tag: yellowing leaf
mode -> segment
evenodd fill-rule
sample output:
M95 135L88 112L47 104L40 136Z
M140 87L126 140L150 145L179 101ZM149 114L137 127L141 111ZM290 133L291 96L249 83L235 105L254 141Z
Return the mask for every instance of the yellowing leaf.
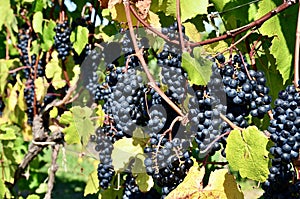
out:
M20 90L19 89L18 101L17 103L19 107L22 111L25 111L26 109L26 105L24 97L24 90L26 86L25 84L22 84L22 86Z
M160 20L158 15L150 11L149 10L147 21L148 19L149 24L153 27L159 29L161 27Z
M19 86L17 82L12 89L11 87L10 93L8 97L8 107L10 111L14 111L15 108L17 104L18 98L18 97L17 91L19 90Z
M103 126L103 123L105 119L105 112L103 110L101 105L100 104L97 106L97 110L96 113L99 118L97 121L97 122L99 126Z
M139 145L133 145L133 139L131 138L124 138L122 139L117 141L113 144L114 148L112 152L112 163L116 171L119 171L123 169L125 165L129 162L132 157L133 159L136 155L141 154L143 154L143 148Z
M55 50L52 54L53 59L48 63L47 63L46 67L45 72L47 78L52 78L52 84L56 90L57 89L64 87L66 84L66 82L62 76L62 69L58 60L57 56L57 52Z
M233 175L229 174L227 169L220 169L211 173L208 184L203 190L204 193L210 193L215 196L218 196L219 198L230 199L242 199L244 198L243 193L239 189L237 184Z
M183 0L185 1L180 1L180 7L181 21L184 22L189 19L193 18L200 14L207 14L208 0L194 1L196 0ZM176 0L152 0L151 9L154 12L163 11L167 16L171 16L176 17Z
M49 86L49 84L48 84L46 79L44 78L46 77L39 77L34 81L35 87L35 92L37 100L40 101L43 99L47 92L47 90Z
M110 11L111 11L111 15L113 20L115 20L119 22L127 22L126 14L125 13L125 9L123 4L117 4L113 7L112 7ZM137 20L134 16L133 14L130 14L133 26L136 26L137 24Z
M269 152L267 150L268 138L254 126L251 126L246 129L242 131L236 130L231 131L227 139L227 143L225 151L226 151L226 157L232 169L240 172L241 177L250 179L258 181L264 181L267 179L269 172L268 166L269 160L268 156Z
M98 192L99 188L98 189L99 185L99 182L96 168L92 173L89 174L87 183L86 184L84 191L84 196L86 196L90 194L94 194Z
M117 4L121 4L122 2L122 0L109 0L108 4L108 8L111 9L112 8Z
M198 199L200 190L202 190L202 182L205 172L205 168L203 167L202 166L199 171L199 168L199 167L195 160L194 159L194 164L190 169L187 175L184 179L182 183L177 186L176 189L175 189L167 195L166 199L191 199L193 198Z
M185 30L186 34L192 42L193 41L200 41L201 39L201 35L197 29L195 25L190 22L187 22L183 24L185 26Z

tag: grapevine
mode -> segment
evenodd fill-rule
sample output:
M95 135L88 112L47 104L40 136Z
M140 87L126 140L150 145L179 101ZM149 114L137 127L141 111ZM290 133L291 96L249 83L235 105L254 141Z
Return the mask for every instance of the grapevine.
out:
M1 159L0 198L56 198L62 191L66 198L76 197L121 198L125 199L142 198L292 198L300 198L300 94L299 79L300 9L298 0L240 2L211 0L195 1L169 0L157 2L153 0L131 1L98 0L74 1L34 1L22 0L15 2L4 0L1 6L4 15L0 19L0 155Z

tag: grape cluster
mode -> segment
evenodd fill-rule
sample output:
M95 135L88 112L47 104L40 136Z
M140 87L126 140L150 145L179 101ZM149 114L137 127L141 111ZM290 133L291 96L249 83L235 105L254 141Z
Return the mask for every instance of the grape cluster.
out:
M125 65L128 60L128 66L134 68L140 66L139 60L138 60L137 56L134 56L135 52L133 44L128 31L127 30L124 34L121 42L122 46L121 51L124 56L124 63ZM144 52L143 50L143 55L146 61L147 59L147 50L149 47L149 42L148 38L144 37L139 40L137 40L137 44L140 50L143 46Z
M161 31L162 33L163 34L167 36L170 40L175 40L179 41L179 35L178 30L179 32L178 23L177 21L173 23L174 24L168 27L163 27ZM185 40L189 40L189 39L185 34L185 28L182 24L181 28L182 28L183 37Z
M111 96L112 104L111 111L112 109L113 116L118 128L123 130L123 132L130 135L135 129L137 124L142 126L146 124L148 118L146 110L145 93L147 88L143 86L142 77L136 75L136 70L132 69L129 69L126 74L125 72L120 79L119 79L115 89Z
M26 114L27 112L28 119L27 121L29 125L32 125L33 121L34 113L34 92L35 94L34 83L32 81L28 81L28 85L27 83L25 90L24 88L24 96L27 107Z
M109 186L113 176L114 176L115 172L112 163L111 155L113 148L113 147L112 143L108 137L105 133L104 128L98 128L96 131L96 135L91 135L90 141L96 144L95 147L95 151L99 152L99 156L100 162L98 166L98 174L99 184L103 189L107 189Z
M150 139L150 146L146 147L144 150L148 155L144 162L146 168L147 174L152 176L157 185L162 187L162 194L166 196L170 192L178 186L182 182L188 171L193 164L193 160L191 159L191 155L189 151L190 143L189 141L183 139L175 138L170 141L162 135L158 133L157 137L153 136Z
M64 21L63 23L58 23L54 29L56 33L56 34L54 37L54 41L55 41L54 45L58 52L58 58L60 58L64 61L69 54L72 49L72 44L70 40L71 30L71 29L69 26L68 21Z
M140 198L149 199L153 199L160 198L160 194L153 188L149 189L151 190L145 193L141 192L137 184L136 185L136 180L134 176L130 173L128 173L125 180L125 186L124 191L122 199L142 199Z
M299 198L300 196L299 182L292 184L291 183L295 174L291 166L291 162L299 157L300 141L300 95L297 89L292 85L288 85L285 90L281 91L278 95L278 99L275 100L275 107L272 112L273 114L273 118L270 122L268 130L271 134L270 139L276 144L270 148L270 153L273 155L272 164L268 178L263 187L265 191L264 198Z
M39 59L37 64L37 56L34 54L30 56L29 54L30 46L30 32L28 28L22 28L20 32L19 34L18 32L18 43L17 47L20 49L21 53L21 60L22 64L27 68L23 69L24 77L27 81L26 82L26 88L24 89L24 93L25 101L27 108L26 112L28 117L28 124L32 125L34 114L34 106L38 109L40 105L37 101L34 105L34 98L35 93L34 84L34 79L39 77L43 77L45 75L44 72L44 64L42 59Z
M236 116L243 115L241 116L246 116L250 114L255 117L263 118L266 113L271 109L270 105L271 101L271 97L268 95L269 89L266 85L266 80L264 72L258 71L250 70L250 66L246 61L245 57L238 54L234 56L232 61L226 64L225 59L223 55L219 55L215 58L222 64L217 70L219 70L222 77L222 81L225 87L225 91L227 96L227 109L228 113L231 113Z

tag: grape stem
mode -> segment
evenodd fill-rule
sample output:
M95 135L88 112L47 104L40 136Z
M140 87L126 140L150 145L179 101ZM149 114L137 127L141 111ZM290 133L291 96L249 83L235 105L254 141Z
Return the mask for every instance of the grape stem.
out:
M70 102L70 100L72 93L76 90L77 86L77 82L73 85L75 86L70 87L67 92L63 99L58 101L59 100L55 100L49 104L45 107L44 111L41 111L40 114L42 114L42 112L46 112L49 109L55 106L55 107L62 106L64 104L68 104L66 103Z
M239 54L241 58L243 64L247 75L250 81L251 79L252 81L252 78L248 70L247 66L243 57L242 53L239 51Z
M68 86L70 87L70 81L67 71L66 66L64 61L62 59L61 64L62 62L62 68L64 76Z
M210 150L214 143L215 143L223 137L230 134L231 131L227 131L229 132L226 132L222 134L216 138L207 146L205 150L199 152L204 154L207 153L209 149Z
M250 30L252 31L248 33L242 37L237 41L229 46L228 48L224 50L217 54L222 54L227 51L231 49L232 48L236 48L236 45L243 41L245 39L252 34L255 30Z
M179 35L181 48L182 52L186 49L185 48L183 37L181 23L180 8L180 0L176 0L176 13L178 28Z
M300 47L300 1L299 4L298 16L297 25L296 38L295 47L294 64L294 84L296 88L300 85L298 85L299 79L299 66L300 58L299 60L300 53L300 49L299 51Z
M188 42L187 43L188 46L193 47L210 44L230 38L233 38L242 33L245 32L250 29L256 29L260 27L263 23L271 18L277 14L285 10L290 7L296 3L296 1L283 1L283 3L260 18L242 27L235 29L227 31L224 35L203 41L197 42L196 43ZM135 10L133 6L130 6L130 9L133 14L137 19L140 22L147 28L151 31L159 36L165 40L174 44L180 45L179 44L179 42L175 40L169 40L167 36L164 35L159 31L152 27L140 17L138 15Z
M172 139L172 130L176 122L181 121L182 119L182 117L178 116L172 121L172 124L171 122L170 127L162 133L158 143L157 145L157 149L155 153L155 156L156 158L159 151L159 148L164 137L168 132L169 134L169 141L173 140Z
M10 59L9 52L9 47L10 33L7 27L6 29L6 33L7 31L6 38L6 54L5 59L8 60Z
M174 102L172 102L156 84L149 70L145 61L142 53L142 49L139 49L137 43L135 36L132 22L130 14L130 7L129 2L128 0L124 0L123 2L125 9L126 16L128 25L134 48L136 55L141 63L142 67L146 74L149 81L148 84L150 86L170 105L180 116L185 117L185 116L180 109L180 108L175 105Z
M296 1L283 1L283 3L260 18L242 27L228 31L227 30L226 34L219 37L214 38L203 41L198 42L189 44L191 47L195 47L201 45L205 45L217 42L229 38L233 38L242 33L250 29L256 29L260 27L263 23L273 17L277 14L285 10L296 3Z
M243 131L243 129L239 127L232 122L221 113L220 114L221 119L222 119L229 124L232 129L237 129L241 131L242 129Z
M216 162L204 161L206 162L202 161L196 161L199 163L203 163L201 162L205 163L205 165L209 164L214 165L219 165L224 166L228 164L228 162Z
M167 36L163 34L158 30L151 26L140 17L136 12L133 6L131 4L130 7L129 6L131 12L138 20L140 22L148 29L157 35L162 38L166 41L171 43L179 45L179 42L176 40L170 40Z
M255 67L254 69L256 70L256 64L255 57L254 57L256 53L256 50L255 49L260 40L261 40L262 36L261 34L259 37L255 42L251 48L249 54L251 62L251 64L254 68Z
M12 74L24 69L30 68L30 66L23 66L19 67L9 71L10 74Z

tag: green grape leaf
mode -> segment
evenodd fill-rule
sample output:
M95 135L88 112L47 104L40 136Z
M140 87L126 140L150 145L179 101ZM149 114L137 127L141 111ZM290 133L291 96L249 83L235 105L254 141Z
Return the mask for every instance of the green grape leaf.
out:
M243 194L239 188L233 175L229 174L227 169L220 169L212 172L210 175L208 184L203 190L204 195L212 195L216 198L237 199L243 199L244 195Z
M182 183L179 184L174 190L169 193L165 199L170 199L177 198L175 199L195 198L199 198L199 191L201 191L203 187L202 186L202 181L205 174L205 167L201 167L199 170L199 167L195 159L193 159L194 163L194 164L190 169L187 174Z
M42 37L43 39L43 41L41 45L42 50L46 52L53 46L54 42L54 37L56 33L55 33L54 29L56 25L56 23L52 20L49 21L45 23L44 24Z
M41 12L36 12L35 14L34 12L32 24L33 28L36 33L41 33L42 35L42 29L43 25L42 27L43 19L43 13Z
M72 112L74 119L75 124L82 142L83 146L85 146L87 145L89 141L90 135L94 133L95 129L91 120L92 112L91 108L75 106L70 109Z
M111 186L107 189L103 191L102 189L99 195L98 194L98 199L116 199L123 198L124 190L125 189L119 189L121 188L116 189L116 188ZM114 180L113 178L112 182Z
M20 132L20 128L14 125L11 125L5 124L0 126L0 140L14 140L18 137L16 137L16 133Z
M138 186L141 192L146 192L150 191L150 189L154 186L154 182L152 177L150 176L145 172L143 173L139 173L136 178L136 183Z
M39 194L43 194L47 192L48 188L48 185L45 181L44 183L39 184L37 190L36 188L35 193Z
M58 115L58 111L57 107L53 107L50 111L49 114L50 118L56 118Z
M189 19L193 18L199 14L207 14L207 9L209 2L208 0L194 1L196 0L187 0L183 1L180 1L181 19L182 22L184 22ZM175 4L176 6L176 1Z
M62 132L65 134L65 137L64 137L67 144L75 144L80 143L80 138L75 125L74 118L71 112L72 111L65 111L61 116L59 121L60 121L61 124L68 125L68 126L64 128Z
M98 177L97 170L95 170L89 174L87 183L86 184L84 191L84 197L90 194L94 194L98 192L99 188L99 182Z
M27 199L40 199L40 196L35 194L32 194L28 195Z
M0 94L3 94L7 81L7 77L9 76L9 67L6 60L1 59L0 62Z
M75 51L79 54L81 53L85 46L88 42L88 38L89 30L85 27L79 26L74 30L76 31L72 31L70 38L71 42L73 43L73 47Z
M138 155L135 159L134 164L132 170L132 174L136 176L136 180L135 178L136 183L141 191L143 192L147 192L148 191L154 186L154 182L151 176L150 176L146 173L146 169L144 164L145 156L143 155Z
M143 148L146 144L148 139L149 139L149 135L143 131L143 129L139 127L137 127L133 132L132 134L133 142L134 145L141 145Z
M4 22L6 26L9 30L11 33L13 29L14 32L18 32L18 28L17 24L18 24L16 17L14 13L14 10L10 8L7 13L5 20L5 22Z
M2 0L1 4L0 5L1 14L0 17L0 29L1 31L3 27L3 23L4 24L9 11L10 11L11 7L10 9L10 0Z
M46 67L45 72L47 78L52 78L52 85L53 85L55 89L63 88L66 84L66 82L62 77L62 69L60 65L60 63L57 58L57 53L55 50L52 54L53 59L51 59L51 61L47 63Z
M188 78L191 84L200 85L205 85L209 82L211 74L212 74L212 68L211 70L212 62L207 59L201 57L199 50L198 51L196 47L194 50L194 57L195 55L194 59L189 53L185 52L182 55L182 66L188 74Z
M218 12L223 12L221 15L222 18L224 23L227 30L235 29L236 28L241 27L251 22L255 17L256 12L257 2L254 2L250 4L248 0L241 0L237 1L231 0L212 0L211 2L213 3L215 7ZM244 6L239 6L242 5Z
M39 77L34 81L35 89L36 99L39 101L41 101L47 93L47 90L49 86L45 77Z
M5 195L6 189L6 187L3 180L1 178L0 180L0 199L3 199Z
M271 54L275 57L276 61L276 68L280 73L283 80L283 85L289 79L293 64L293 58L295 37L296 27L297 21L296 23L297 17L297 6L290 8L285 12L275 16L266 21L259 29L260 33L269 37L273 37L272 44L269 48ZM257 14L257 18L260 17L276 7L277 6L274 1L259 1L259 8ZM281 25L283 24L292 24L290 25Z
M70 111L66 111L61 117L60 119L60 123L69 125L62 131L66 134L65 139L68 144L73 144L82 142L82 145L85 146L88 144L90 135L93 134L95 129L91 120L92 110L87 107L83 107L75 106L70 109Z
M34 6L34 12L43 11L43 8L45 8L46 10L48 2L44 0L35 0L33 4Z
M4 146L4 145L1 144L1 148L3 149L1 153L2 153L1 159L3 160L2 167L2 172L0 172L0 178L6 182L14 183L14 174L16 169L15 164L16 164L14 155L14 146L12 142L9 142L9 144Z
M74 61L73 57L70 57L65 63L66 70L69 78L70 80L70 85L73 86L76 84L78 79L79 79L80 71L80 67L79 65L75 65L75 61Z
M129 161L137 155L139 154L143 154L143 148L139 145L134 145L133 143L133 139L131 138L124 138L122 139L117 141L113 144L114 148L112 151L112 163L116 171L119 171L123 169Z
M189 19L196 17L199 14L207 14L208 0L197 1L191 0L187 0L183 1L180 1L180 7L181 21L184 22ZM165 13L167 16L171 16L176 17L176 0L153 0L150 8L153 12L157 12L161 11Z
M264 181L267 179L269 172L268 166L269 160L268 156L269 152L267 150L268 139L256 126L251 126L241 131L237 130L232 130L227 139L227 143L225 151L226 153L226 157L232 169L240 172L241 177L250 179L258 181Z

